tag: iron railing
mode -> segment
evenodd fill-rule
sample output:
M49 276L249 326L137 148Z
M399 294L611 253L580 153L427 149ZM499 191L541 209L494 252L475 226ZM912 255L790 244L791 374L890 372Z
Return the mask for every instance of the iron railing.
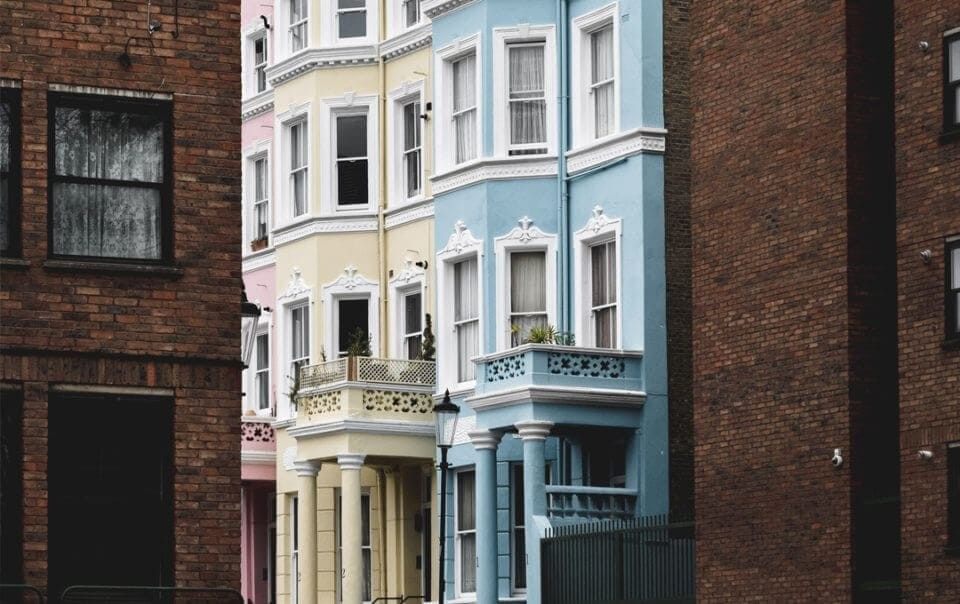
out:
M74 585L63 590L58 601L62 604L83 603L112 604L151 604L155 603L174 604L228 604L244 604L243 596L239 591L229 588L203 588L150 586Z
M695 553L693 523L670 523L666 515L616 521L560 526L548 529L546 537L541 541L543 601L553 604L630 604L670 602L683 603L696 601L694 573Z

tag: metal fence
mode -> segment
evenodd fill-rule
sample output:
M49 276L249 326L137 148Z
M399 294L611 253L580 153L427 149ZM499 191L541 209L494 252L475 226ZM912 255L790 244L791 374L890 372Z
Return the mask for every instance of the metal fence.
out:
M542 586L543 600L552 604L650 604L664 602L695 602L694 557L694 524L687 522L670 524L667 515L637 518L629 520L559 526L549 529L542 543Z

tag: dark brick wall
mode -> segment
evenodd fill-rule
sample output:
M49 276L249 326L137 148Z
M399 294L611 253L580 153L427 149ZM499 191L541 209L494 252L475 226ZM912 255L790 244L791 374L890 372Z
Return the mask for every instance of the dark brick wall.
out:
M895 73L896 77L897 263L899 311L900 416L901 436L902 579L905 602L955 602L960 600L960 557L945 556L947 521L946 492L946 443L960 441L960 347L944 347L944 238L960 234L960 140L940 143L943 109L943 32L960 26L960 5L953 1L895 0ZM922 448L933 450L935 458L921 462L915 454ZM931 263L925 265L919 254L924 248L932 251ZM928 52L919 50L921 40L930 43Z
M691 15L691 70L692 144L691 225L693 245L694 404L698 599L705 602L782 601L840 602L851 600L851 488L849 464L837 469L829 463L834 447L850 455L849 395L850 351L849 341L846 134L845 8L842 2L820 1L786 2L705 0L694 3Z
M665 126L668 131L665 161L665 229L667 304L669 421L670 447L670 511L674 518L685 519L692 518L694 506L693 477L692 358L691 313L690 173L690 106L688 85L689 75L689 24L690 0L664 0L664 104Z
M0 345L3 349L1 380L22 389L24 405L24 577L28 583L45 586L47 565L47 402L52 388L60 384L87 385L94 391L108 387L146 387L173 390L174 415L175 582L180 585L239 587L240 510L240 456L237 418L240 398L238 307L240 288L240 97L239 0L212 2L179 0L179 37L175 37L174 0L154 0L149 20L161 22L163 29L149 37L146 30L148 3L105 0L6 0L0 4L0 77L22 85L23 262L2 262ZM51 83L170 94L173 98L173 269L166 274L56 269L47 264L47 93ZM116 59L127 47L133 66L125 70ZM129 429L148 431L131 408Z

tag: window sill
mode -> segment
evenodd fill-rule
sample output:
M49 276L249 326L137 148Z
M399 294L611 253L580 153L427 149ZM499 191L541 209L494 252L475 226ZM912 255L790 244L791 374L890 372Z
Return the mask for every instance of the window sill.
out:
M43 263L44 268L52 271L111 273L174 278L181 278L185 271L180 267L165 265L143 264L131 262L127 263L102 262L96 261L59 260L48 260Z
M960 338L951 338L943 341L941 348L944 350L960 350Z
M944 144L949 144L960 140L960 129L956 129L954 130L948 130L941 133L939 137L939 143Z
M24 270L28 269L32 265L30 261L19 258L11 257L0 257L0 267L7 269Z

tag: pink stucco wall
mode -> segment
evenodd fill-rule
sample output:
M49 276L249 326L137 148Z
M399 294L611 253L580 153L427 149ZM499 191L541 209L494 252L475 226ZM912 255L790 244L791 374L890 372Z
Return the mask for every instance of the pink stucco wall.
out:
M271 28L273 25L273 6L271 2L264 2L257 0L243 0L241 3L241 29L245 30L253 26L259 19L259 14L267 15ZM271 34L270 38L274 38Z

